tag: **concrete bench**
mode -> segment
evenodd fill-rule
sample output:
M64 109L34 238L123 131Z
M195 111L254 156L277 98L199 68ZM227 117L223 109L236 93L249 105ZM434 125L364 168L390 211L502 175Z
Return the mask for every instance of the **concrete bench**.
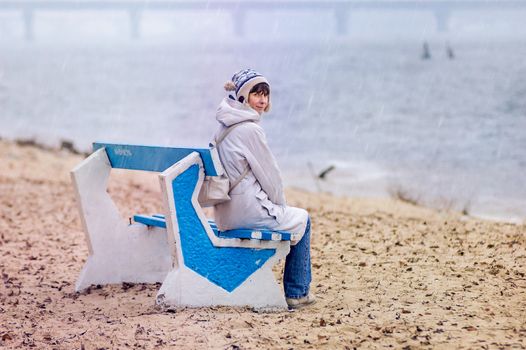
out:
M258 308L286 308L284 296L272 273L272 266L287 255L290 249L290 240L295 237L287 232L253 229L219 231L216 225L205 216L197 198L205 175L218 176L224 172L215 150L100 143L95 143L93 153L71 172L89 250L89 256L76 284L76 290L80 291L91 285L128 282L135 283L147 283L162 282L156 301L165 307L228 305L251 306ZM121 217L107 190L107 182L112 168L158 172L163 200L163 214L133 216L135 223L128 224L126 219Z

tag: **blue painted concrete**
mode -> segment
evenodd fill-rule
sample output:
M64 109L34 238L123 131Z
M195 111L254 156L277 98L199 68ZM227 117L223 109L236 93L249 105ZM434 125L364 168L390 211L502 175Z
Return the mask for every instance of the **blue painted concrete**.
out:
M134 217L133 218L135 222L144 224L145 225L150 226L154 226L164 228L166 228L166 222L164 218L160 218L152 216L140 215L134 215Z
M233 291L256 271L271 257L275 254L275 249L265 249L214 247L211 242L193 206L191 199L193 192L198 180L199 168L197 164L191 166L176 178L172 183L180 234L180 246L182 250L184 263L187 267L229 292Z
M275 236L275 240L286 241L291 241L291 234L286 232L263 230L235 229L237 230L220 231L216 234L220 237L225 238L235 238L250 239L269 240L273 240L273 236Z
M262 240L272 240L272 235L276 236L275 240L288 241L292 240L291 233L283 231L263 230L242 229L238 229L223 231L219 231L216 224L213 220L208 220L208 222L213 231L216 236L223 238L257 239ZM134 221L140 223L150 226L154 226L166 228L165 216L161 214L153 214L152 216L142 215L134 215ZM261 237L257 237L256 232L261 233Z
M136 170L152 171L157 172L162 172L177 162L195 151L199 153L204 165L206 176L217 176L217 172L214 166L209 149L189 148L180 148L122 144L101 143L97 142L93 144L93 151L106 147L106 152L110 161L112 168L118 168Z

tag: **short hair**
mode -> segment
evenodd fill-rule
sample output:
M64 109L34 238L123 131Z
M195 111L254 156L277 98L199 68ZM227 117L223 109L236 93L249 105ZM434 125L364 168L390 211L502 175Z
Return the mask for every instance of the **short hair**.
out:
M255 93L260 94L258 93L263 93L264 96L268 96L270 93L270 88L268 84L264 82L256 84L250 91L249 94L251 93ZM243 103L245 99L242 95L238 99L239 102Z
M257 84L250 90L249 94L252 93L261 93L266 96L268 96L270 93L270 88L268 84L264 82Z

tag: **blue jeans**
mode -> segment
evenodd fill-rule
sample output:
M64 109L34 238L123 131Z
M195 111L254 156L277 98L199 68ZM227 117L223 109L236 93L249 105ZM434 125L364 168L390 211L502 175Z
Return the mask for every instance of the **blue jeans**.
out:
M309 217L304 235L300 241L295 246L291 246L290 251L286 258L284 274L283 279L285 295L286 298L300 298L308 295L311 281L311 269L310 246L310 217Z

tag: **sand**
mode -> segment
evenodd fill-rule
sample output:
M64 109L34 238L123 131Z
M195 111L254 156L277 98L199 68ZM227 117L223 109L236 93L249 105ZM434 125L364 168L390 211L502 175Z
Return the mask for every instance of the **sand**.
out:
M0 348L74 349L176 348L187 349L263 349L444 348L526 348L526 225L484 221L449 212L440 212L389 199L349 199L288 189L287 197L290 204L308 209L312 217L313 292L319 297L317 303L303 310L274 313L257 313L247 308L222 307L163 311L155 307L154 300L159 285L118 285L93 287L81 294L74 293L74 284L88 254L68 171L84 158L65 151L51 151L0 140L0 267L2 278L0 285ZM155 176L128 172L114 172L110 184L110 192L125 217L140 212L157 212L160 208L160 194ZM276 276L281 276L282 263L275 269Z

